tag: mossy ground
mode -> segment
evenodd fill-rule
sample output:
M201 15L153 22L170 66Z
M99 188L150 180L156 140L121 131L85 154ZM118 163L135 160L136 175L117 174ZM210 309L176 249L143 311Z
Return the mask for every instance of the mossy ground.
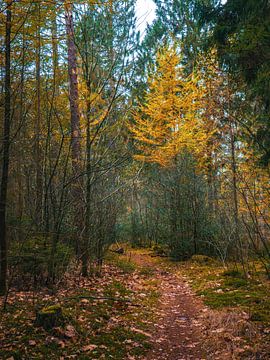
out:
M66 324L61 327L47 331L40 327L35 327L35 307L38 303L38 308L54 306L57 297L47 296L39 297L35 296L35 305L33 305L33 300L27 292L21 297L11 297L6 311L0 313L0 359L7 359L11 357L15 360L24 359L64 359L68 356L73 356L77 359L124 359L129 357L137 357L143 355L150 347L149 337L147 332L149 320L153 315L152 305L157 302L159 295L156 290L157 284L149 278L149 274L139 276L140 270L137 266L117 256L107 260L115 265L106 265L105 274L99 278L88 280L74 281L72 286L64 291L60 289L57 298L62 309ZM137 280L138 285L143 291L143 297L134 290L134 279ZM65 330L68 324L74 331L73 335L66 334ZM115 301L119 298L123 301Z
M241 270L239 265L237 270L234 264L229 265L227 270L217 262L204 264L193 261L185 263L181 264L179 269L181 273L186 275L195 291L203 297L204 303L214 309L229 308L235 308L247 312L251 321L256 321L260 323L264 326L269 326L270 322L270 283L266 275L262 270L260 264L253 264L253 269L249 274L247 278Z

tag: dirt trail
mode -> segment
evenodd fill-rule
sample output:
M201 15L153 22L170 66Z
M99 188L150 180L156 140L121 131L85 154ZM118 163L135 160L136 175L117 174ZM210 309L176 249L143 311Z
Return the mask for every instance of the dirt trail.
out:
M142 266L148 266L155 269L155 275L161 282L160 290L161 294L160 303L158 309L157 321L154 325L155 329L152 340L153 346L151 351L146 355L145 360L180 360L195 359L199 360L206 359L203 349L203 338L200 329L199 315L203 312L204 307L200 300L196 298L185 281L178 276L169 271L164 270L157 265L155 260L148 255L133 254L132 261Z

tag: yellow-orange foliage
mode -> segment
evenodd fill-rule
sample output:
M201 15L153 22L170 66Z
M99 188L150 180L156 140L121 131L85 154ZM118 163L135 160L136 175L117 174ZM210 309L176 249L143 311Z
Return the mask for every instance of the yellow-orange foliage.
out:
M136 146L140 153L136 155L136 159L151 162L156 162L163 166L167 166L173 163L174 159L180 152L185 151L191 152L196 156L200 154L206 142L207 135L204 130L201 115L201 111L204 95L204 90L199 84L199 80L194 73L188 76L184 75L184 68L181 64L181 57L177 51L176 46L164 46L157 54L157 63L155 71L149 76L149 90L145 96L145 102L140 104L133 113L134 123L128 126L135 140L137 141Z

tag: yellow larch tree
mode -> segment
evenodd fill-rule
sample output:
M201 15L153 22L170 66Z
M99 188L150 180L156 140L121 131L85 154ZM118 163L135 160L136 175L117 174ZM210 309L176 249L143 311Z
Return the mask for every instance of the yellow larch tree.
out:
M163 166L171 165L179 152L187 151L192 153L195 157L202 153L206 140L207 135L204 129L201 114L203 105L204 91L196 74L185 75L185 69L181 64L181 56L178 52L176 45L166 45L157 52L156 68L148 78L149 90L146 92L144 102L140 104L133 112L133 123L128 126L136 142L136 146L138 153L135 157L139 160L158 163Z

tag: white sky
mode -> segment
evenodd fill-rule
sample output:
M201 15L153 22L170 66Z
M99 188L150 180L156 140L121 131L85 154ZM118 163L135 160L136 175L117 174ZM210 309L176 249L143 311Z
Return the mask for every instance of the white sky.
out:
M155 18L155 12L156 6L152 0L137 0L136 2L136 6L137 26L137 30L140 30L141 36L142 38L143 36L147 26L147 24L151 24ZM228 1L226 0L221 0L221 3L224 4Z
M136 6L137 26L137 30L140 30L141 36L143 36L146 28L147 27L147 23L150 24L152 23L155 17L155 10L156 6L152 0L137 0Z

